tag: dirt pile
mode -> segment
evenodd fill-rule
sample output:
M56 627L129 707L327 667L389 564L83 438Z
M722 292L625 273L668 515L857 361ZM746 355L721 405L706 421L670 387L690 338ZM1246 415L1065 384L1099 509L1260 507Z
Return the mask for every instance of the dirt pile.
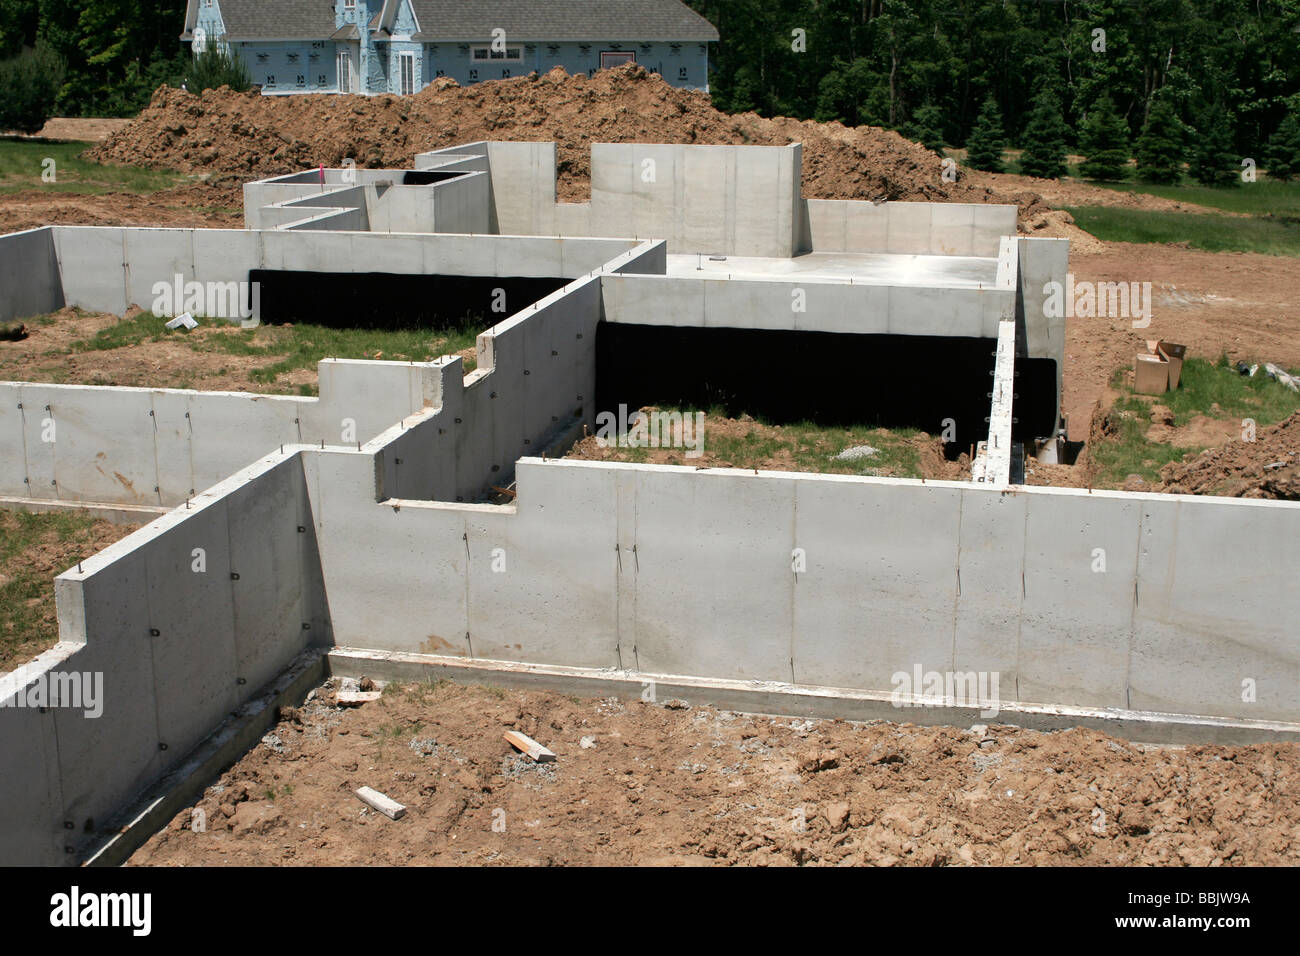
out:
M633 63L589 77L555 69L548 73L463 87L444 77L413 97L316 94L278 98L220 89L197 95L166 87L160 87L146 111L89 152L94 161L204 173L279 174L324 165L337 167L349 156L365 167L409 167L415 153L483 139L557 142L560 201L581 201L589 197L589 148L593 142L780 145L802 142L804 196L831 199L878 199L1017 203L1023 219L1039 216L1048 208L1037 194L1018 188L1003 191L985 181L943 182L939 157L890 130L744 114L730 115L714 109L707 94L675 88Z
M1300 500L1300 411L1277 425L1256 431L1256 441L1233 441L1220 447L1209 449L1188 461L1168 464L1162 470L1162 491L1173 493L1204 494L1235 497L1289 500Z

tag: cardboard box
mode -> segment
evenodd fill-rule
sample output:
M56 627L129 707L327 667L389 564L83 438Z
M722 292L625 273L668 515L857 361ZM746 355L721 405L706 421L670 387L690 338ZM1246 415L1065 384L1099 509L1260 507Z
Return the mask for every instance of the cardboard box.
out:
M1177 389L1180 385L1181 371L1186 354L1187 346L1161 340L1158 344L1158 351L1168 360L1169 366L1168 376L1169 380L1168 389Z
M1170 363L1162 354L1140 354L1136 355L1134 389L1136 393L1149 394L1163 394L1168 390Z

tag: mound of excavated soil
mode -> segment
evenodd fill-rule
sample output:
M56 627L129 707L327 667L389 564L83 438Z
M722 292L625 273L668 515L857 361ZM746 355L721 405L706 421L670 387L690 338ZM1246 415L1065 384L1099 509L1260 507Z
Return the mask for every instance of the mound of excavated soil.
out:
M560 201L582 201L589 196L589 148L593 142L642 142L771 145L803 143L803 194L811 198L1016 203L1023 222L1041 216L1048 208L1036 193L969 181L943 182L940 157L894 132L878 128L723 113L713 107L707 94L675 88L633 63L589 78L562 71L462 87L444 78L414 96L340 96L326 93L275 98L223 89L196 94L161 86L146 111L88 153L96 161L203 173L280 174L321 165L338 167L348 156L367 167L408 168L417 152L486 139L557 142Z
M1275 426L1258 430L1254 442L1236 440L1220 447L1207 450L1189 461L1170 463L1161 470L1163 492L1290 500L1300 500L1300 411Z

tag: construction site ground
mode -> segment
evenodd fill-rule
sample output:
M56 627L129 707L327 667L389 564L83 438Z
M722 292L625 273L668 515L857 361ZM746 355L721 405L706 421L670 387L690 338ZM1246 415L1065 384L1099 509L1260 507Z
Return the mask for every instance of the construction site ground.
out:
M133 864L303 863L978 864L1012 863L1295 864L1300 857L1295 746L1143 747L1090 731L1032 733L990 722L987 730L758 718L660 703L589 700L529 692L441 685L390 689L379 702L345 711L326 705L324 689L209 787L201 800L207 831L194 833L187 809L134 856ZM54 191L11 181L0 197L0 233L58 223L241 228L244 180L355 158L367 166L408 166L415 152L481 139L557 140L560 200L581 201L588 193L588 150L592 142L803 143L805 197L1013 202L1025 234L1069 237L1075 281L1151 281L1154 318L1146 329L1125 318L1068 318L1063 406L1073 440L1097 439L1125 391L1124 373L1148 338L1185 343L1191 356L1300 368L1300 272L1293 258L1097 240L1076 227L1064 206L1102 205L1196 215L1206 207L1138 193L963 170L956 185L937 176L938 157L890 131L717 113L704 95L673 90L632 68L587 78L550 75L461 88L444 81L411 98L263 97L214 90L200 97L164 88L135 122L97 127L51 126L50 136L102 140L88 159L177 172L180 184L146 191ZM258 329L252 350L222 344L246 332L204 326L187 337L139 333L140 314L125 319L68 310L30 324L26 340L0 343L0 379L313 393L316 375L292 329ZM1258 444L1233 440L1239 421L1228 416L1169 424L1152 399L1150 442L1210 449L1143 488L1295 498L1295 477L1269 467L1296 449L1294 418L1260 429ZM31 552L9 548L0 582L8 587L16 568L39 572L48 587L30 635L15 639L10 667L52 642L52 576L77 560L69 540L95 550L129 529L98 522L90 537L66 529ZM930 434L869 434L841 438L893 450L882 472L958 478ZM764 467L808 467L763 424L736 418L709 422L735 448L751 433L771 449ZM1086 448L1076 465L1031 465L1029 482L1082 487L1095 483ZM507 729L524 730L558 753L555 764L534 766L501 739ZM408 805L405 818L394 822L366 809L352 793L366 784ZM361 343L353 356L423 360L436 346ZM0 512L0 549L15 538L13 513ZM574 454L609 457L588 438ZM291 355L303 360L291 370L267 371ZM446 350L472 357L472 344L451 342Z
M332 705L334 679L301 707L284 711L273 730L133 855L131 865L760 865L1294 865L1300 861L1300 750L1290 744L1221 747L1140 746L1086 729L1043 734L998 723L965 728L919 726L905 722L858 723L750 716L672 701L593 699L449 683L389 685L379 700L351 709ZM535 764L503 739L506 731L521 731L555 753L554 762ZM374 788L407 808L396 821L367 808L354 794L360 787Z

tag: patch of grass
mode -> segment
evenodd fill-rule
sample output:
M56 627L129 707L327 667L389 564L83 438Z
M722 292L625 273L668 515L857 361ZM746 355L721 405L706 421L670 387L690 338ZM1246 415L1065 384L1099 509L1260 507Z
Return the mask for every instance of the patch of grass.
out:
M1201 214L1129 209L1114 207L1066 207L1078 226L1102 240L1141 243L1185 243L1191 247L1213 252L1242 251L1284 256L1300 256L1300 220L1293 221L1259 217L1236 217L1209 213Z
M1285 182L1265 179L1252 183L1243 183L1237 187L1214 187L1191 184L1187 185L1166 186L1131 182L1110 183L1087 181L1093 185L1124 192L1148 194L1176 201L1191 203L1227 211L1300 222L1300 181Z
M301 324L244 329L215 320L204 324L203 335L165 329L166 318L145 312L130 318L123 319L70 346L69 352L94 352L137 346L165 340L184 343L196 352L225 354L245 358L264 357L267 364L249 370L249 381L271 389L282 375L305 369L313 370L323 358L376 359L387 361L423 361L472 347L483 323L473 318L452 329L421 328L397 330L350 329ZM193 387L194 374L178 368L164 385L179 388ZM316 396L319 390L315 384L286 385L301 396ZM467 356L463 363L467 373L476 367L476 359Z
M722 432L709 425L728 417L724 408L715 407L705 412L702 437L702 449L707 459L724 461L737 468L772 469L789 458L795 471L831 474L873 475L915 478L922 476L919 451L909 442L920 434L916 429L884 430L871 425L829 426L809 421L776 424L760 418L753 420L743 432ZM649 450L643 447L619 448L620 459L639 464L649 460ZM849 448L868 445L877 450L872 456L838 461L835 456ZM681 414L685 418L703 410L691 408L656 407L656 411ZM687 465L697 459L685 459Z
M1185 425L1198 415L1220 420L1252 418L1261 427L1278 422L1300 409L1300 395L1271 380L1261 371L1253 377L1240 375L1224 355L1216 364L1196 357L1184 362L1179 389L1146 400L1136 395L1124 381L1125 369L1117 371L1111 384L1123 392L1113 405L1110 416L1118 431L1090 449L1098 484L1109 487L1121 486L1129 474L1136 474L1149 482L1158 482L1160 469L1166 464L1199 453L1200 447L1177 447L1149 440L1145 435L1150 427L1150 411L1153 404L1163 404L1173 413L1175 426Z
M109 192L123 192L147 194L172 187L193 178L177 172L125 166L105 166L80 158L87 148L86 143L30 140L11 137L0 137L0 195L29 189L76 194L99 194ZM48 167L47 158L54 161L55 183L45 182L41 176Z
M97 520L85 512L55 512L41 514L13 511L0 511L0 672L8 671L56 642L57 630L53 622L54 598L52 578L67 568L48 573L47 567L34 565L23 556L42 547L57 544L73 544L67 559L70 567L101 549L93 542L91 531Z

